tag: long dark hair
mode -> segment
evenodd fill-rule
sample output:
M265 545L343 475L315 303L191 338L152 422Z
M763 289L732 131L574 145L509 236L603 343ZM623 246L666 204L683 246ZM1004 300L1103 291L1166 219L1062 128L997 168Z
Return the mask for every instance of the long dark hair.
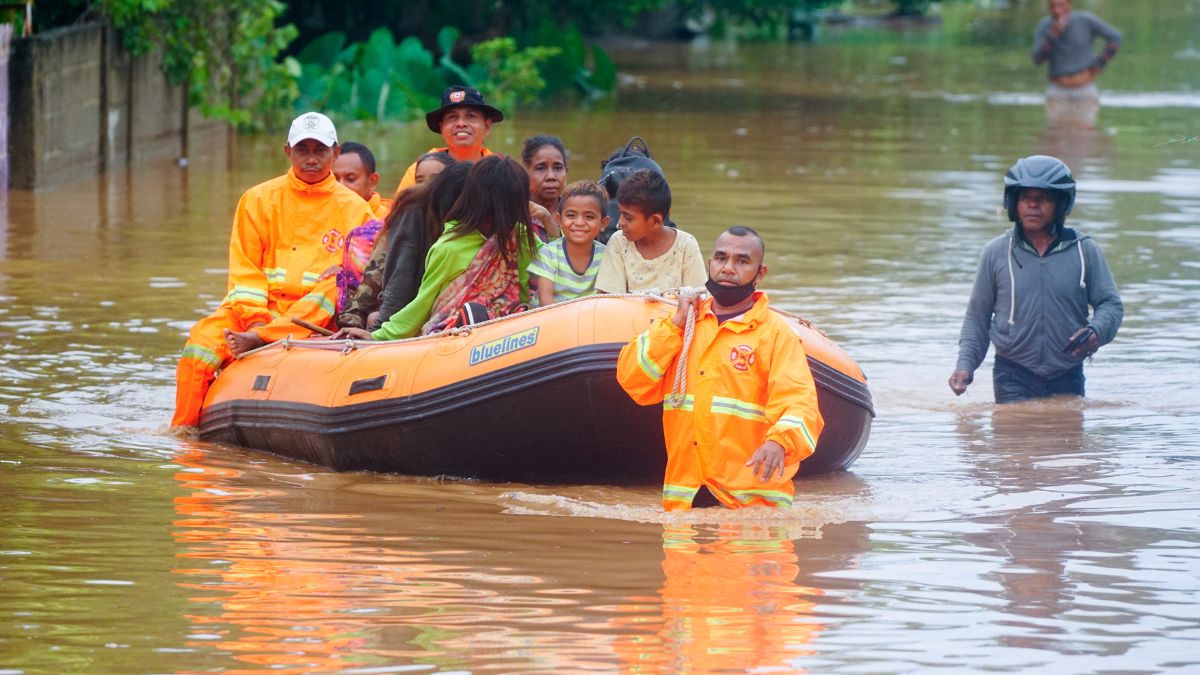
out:
M513 158L490 155L477 162L470 170L461 194L445 218L450 221L458 221L451 230L453 236L460 237L476 232L524 247L530 253L537 250L532 228L525 227L525 241L519 241L516 233L519 224L529 222L529 177L523 166ZM514 262L515 246L502 246L501 251L508 262Z
M426 241L430 245L442 234L447 213L459 195L472 162L471 161L449 163L446 168L425 184L408 188L398 193L385 220L381 233L389 231L393 223L398 221L406 211L413 209L422 214L426 228Z
M448 214L462 193L469 173L474 161L461 161L447 166L425 189L427 196L425 203L425 221L430 245L440 237L444 230L444 225L449 219Z

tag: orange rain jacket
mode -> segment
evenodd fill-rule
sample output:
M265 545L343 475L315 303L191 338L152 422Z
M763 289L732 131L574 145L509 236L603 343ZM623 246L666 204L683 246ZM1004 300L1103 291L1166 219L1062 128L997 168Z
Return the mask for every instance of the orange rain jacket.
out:
M367 203L375 218L381 221L385 220L390 211L392 200L383 198L378 192L373 192Z
M245 326L261 321L267 325L253 329L268 342L281 339L289 334L300 336L308 333L289 320L294 316L322 326L332 325L336 307L336 285L327 281L318 287L322 274L331 267L341 264L345 238L349 231L374 217L367 203L357 194L337 182L331 173L319 183L310 184L300 180L290 168L287 174L260 184L246 191L239 202L235 215L230 245L228 293L222 304L231 307Z
M416 172L417 162L413 162L406 170L406 171L397 187L395 194L397 195L404 190L416 185ZM449 147L434 147L422 154L438 152L449 152ZM485 147L481 147L481 157L486 157L495 154Z
M668 317L659 321L622 348L617 365L617 380L635 402L644 406L663 402L663 427L668 456L662 503L666 510L688 509L702 484L724 505L733 509L754 504L790 507L794 490L792 481L802 460L812 454L823 425L814 384L801 340L783 318L769 310L767 296L758 290L753 307L744 314L718 324L709 298L698 309L692 347L688 357L686 397L676 404L664 399L672 390L676 365L683 343L683 333ZM785 450L784 476L761 481L745 463L766 440L777 441Z
M216 310L193 325L176 368L176 407L171 426L197 426L206 393L217 371L232 358L222 331L254 331L269 343L294 335L298 338L309 336L309 331L291 322L293 316L318 325L332 324L337 298L336 275L320 278L332 266L341 263L345 236L354 228L373 218L366 201L330 176L315 185L303 182L292 171L246 190L238 204L230 239L228 293Z

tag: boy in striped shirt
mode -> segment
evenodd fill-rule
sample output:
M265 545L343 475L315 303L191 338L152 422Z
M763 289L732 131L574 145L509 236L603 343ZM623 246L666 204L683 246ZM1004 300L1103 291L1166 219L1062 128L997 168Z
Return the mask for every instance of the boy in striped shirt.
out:
M608 200L606 191L593 181L581 180L568 185L562 194L560 205L560 217L562 237L543 246L527 268L529 274L538 277L537 294L541 306L594 294L596 281L605 247L595 240L610 219L605 215Z

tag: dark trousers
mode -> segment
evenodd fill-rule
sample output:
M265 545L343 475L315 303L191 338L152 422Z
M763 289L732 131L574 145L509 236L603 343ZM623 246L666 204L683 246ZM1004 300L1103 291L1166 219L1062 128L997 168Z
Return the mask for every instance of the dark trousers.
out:
M1084 396L1085 390L1085 380L1082 363L1055 376L1046 378L1038 375L1012 361L1001 357L995 357L993 375L994 395L997 403L1007 403L1064 394Z

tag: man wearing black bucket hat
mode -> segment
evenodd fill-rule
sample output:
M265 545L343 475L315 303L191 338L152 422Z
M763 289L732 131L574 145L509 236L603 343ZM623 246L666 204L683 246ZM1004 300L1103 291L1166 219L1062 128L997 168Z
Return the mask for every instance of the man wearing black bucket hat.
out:
M956 368L948 382L955 395L963 395L992 343L995 347L993 386L997 404L1056 395L1084 395L1083 361L1114 339L1123 318L1123 305L1103 254L1091 236L1064 225L1076 199L1076 182L1066 164L1054 157L1037 155L1019 159L1004 177L1004 204L1014 227L985 245L961 330Z
M430 130L442 136L447 146L431 148L428 152L447 152L457 161L478 160L494 153L483 145L494 123L503 121L504 115L500 110L487 104L479 90L469 87L457 85L444 89L441 98L441 107L426 114L426 122ZM397 192L415 185L416 163L412 163L406 171L397 188Z

